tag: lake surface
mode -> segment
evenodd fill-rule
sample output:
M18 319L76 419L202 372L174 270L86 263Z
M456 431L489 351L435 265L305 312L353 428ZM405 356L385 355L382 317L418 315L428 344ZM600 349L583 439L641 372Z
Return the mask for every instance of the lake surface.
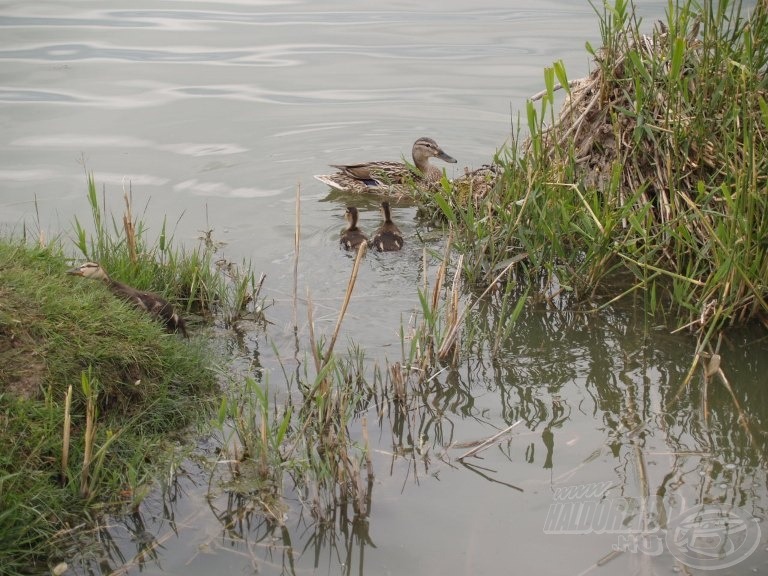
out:
M311 175L328 172L328 164L407 158L415 138L432 136L458 163L444 166L449 177L484 163L509 139L527 98L542 89L542 68L562 58L572 79L585 75L591 66L583 43L599 44L598 21L587 1L390 2L378 5L351 1L139 1L130 3L61 1L0 4L0 224L4 230L41 229L47 237L70 233L73 218L88 219L85 172L91 170L110 207L121 213L124 190L131 189L135 208L155 231L166 217L176 224L175 242L192 247L205 229L223 243L222 256L237 262L246 259L267 276L262 294L270 300L268 334L253 329L230 339L241 369L268 375L271 388L280 391L282 372L271 346L292 358L294 348L292 295L296 197L300 196L301 222L299 338L307 346L306 294L312 297L318 334L332 333L353 260L337 248L346 203L358 205L365 230L379 225L376 199L334 195ZM500 348L483 347L456 371L439 374L425 404L413 413L409 434L372 410L368 419L375 475L370 516L362 523L319 526L303 515L295 497L282 529L267 524L222 490L209 497L204 474L192 462L175 478L170 491L153 493L137 515L112 519L97 544L69 560L71 573L89 573L208 574L671 574L715 568L722 574L768 573L766 466L768 358L764 331L729 334L720 351L733 394L713 381L705 399L698 374L690 388L682 388L696 342L627 304L595 316L528 306ZM419 228L413 204L395 205L393 216L406 235L406 248L399 254L367 255L336 350L358 343L372 363L401 361L399 329L420 311L417 288L438 266L432 259L424 271L423 246L441 252L444 238ZM518 423L479 459L457 460L469 444ZM646 30L665 13L667 1L638 1ZM498 325L500 312L492 303L476 313ZM213 458L215 446L202 444L201 451ZM243 518L236 530L223 519Z

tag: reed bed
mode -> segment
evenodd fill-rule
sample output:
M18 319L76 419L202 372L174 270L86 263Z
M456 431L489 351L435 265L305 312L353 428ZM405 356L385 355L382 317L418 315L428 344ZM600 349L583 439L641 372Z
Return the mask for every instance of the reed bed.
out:
M702 338L702 348L721 328L755 320L768 324L768 244L768 107L765 88L768 63L768 18L763 1L748 15L737 1L670 3L667 22L657 22L650 33L643 34L631 1L617 0L599 11L602 48L587 47L596 64L588 77L571 82L560 62L545 71L545 89L529 100L524 121L529 136L523 141L518 128L514 144L499 151L492 164L442 186L423 198L425 216L445 222L453 229L459 251L465 254L464 273L470 285L487 286L513 256L525 254L507 280L522 283L554 306L556 298L583 310L596 310L619 299L639 296L648 314L659 314L675 328L692 330Z
M337 354L335 348L367 246L362 243L357 252L335 326L328 339L315 333L311 294L307 296L309 356L300 362L305 370L292 376L283 368L290 389L295 379L301 399L288 394L281 405L275 398L271 404L266 383L247 378L245 384L233 381L219 411L218 437L222 447L217 468L226 463L226 476L219 471L211 476L210 489L212 494L222 488L250 501L252 511L275 523L282 524L286 507L282 491L286 484L302 497L302 505L320 526L335 518L351 519L355 522L369 516L373 475L365 419L369 394L364 376L365 366L364 355L360 350ZM294 274L294 320L298 322L298 268L300 244L300 195L297 193ZM355 421L359 422L360 431L352 431Z

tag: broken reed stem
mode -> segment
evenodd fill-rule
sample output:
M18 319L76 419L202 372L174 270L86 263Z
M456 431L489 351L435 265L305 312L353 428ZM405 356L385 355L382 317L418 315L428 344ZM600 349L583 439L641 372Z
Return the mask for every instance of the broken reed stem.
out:
M443 285L447 269L447 263L450 258L450 253L452 245L453 235L453 231L451 228L445 247L443 259L439 268L435 282L435 288L432 297L432 310L434 311L437 307L439 299L439 295L442 290ZM425 252L425 265L424 269L426 279L426 249Z
M716 372L721 382L730 395L733 403L739 415L738 419L740 424L754 446L755 443L755 439L748 425L748 419L741 406L731 386L722 369L723 368L718 367Z
M309 289L307 287L307 306L308 320L309 340L310 346L315 363L316 370L319 374L322 366L322 361L317 348L314 330L313 315L313 306Z
M403 377L401 364L399 362L395 362L390 368L393 392L394 392L394 399L398 402L404 403L406 399L406 389Z
M267 410L263 409L261 417L260 430L261 435L260 458L260 472L263 477L267 477L269 470L269 466L267 458L268 449L269 449L267 425Z
M367 427L367 416L363 415L361 419L361 426L363 438L366 462L367 474L369 479L374 477L369 438Z
M73 389L71 383L68 388L65 400L65 406L62 443L61 470L61 480L62 484L66 484L67 480L67 473L69 453L71 429L71 408Z
M454 345L461 325L468 312L495 287L498 282L508 273L511 268L523 259L527 257L527 253L523 253L517 255L493 280L484 291L471 305L466 307L456 321L450 328L447 333L442 345L438 353L438 357L442 359L448 356Z
M124 198L126 206L126 211L123 217L123 223L126 236L126 240L129 253L129 257L132 264L137 264L136 236L135 231L135 226L133 222L131 209L130 186L129 187L129 191L124 192Z
M90 468L93 452L96 428L95 424L96 410L95 402L93 396L93 390L89 384L87 392L86 405L86 427L84 437L84 453L81 474L81 481L80 494L82 498L88 498L90 494L89 482Z
M449 325L453 325L458 319L459 297L459 289L463 264L464 254L460 255L457 263L451 291L451 299L447 317Z

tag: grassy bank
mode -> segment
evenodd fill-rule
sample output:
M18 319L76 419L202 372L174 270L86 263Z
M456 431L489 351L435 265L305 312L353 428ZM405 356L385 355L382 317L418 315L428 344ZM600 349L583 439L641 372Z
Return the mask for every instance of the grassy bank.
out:
M19 239L0 238L0 541L0 574L12 574L45 571L77 541L77 531L105 511L131 510L138 507L163 466L175 458L179 438L194 424L211 413L219 395L213 354L204 338L194 335L213 321L228 325L244 315L259 315L263 303L258 299L259 286L248 264L221 266L216 244L207 237L193 250L176 249L165 225L153 236L142 221L134 217L128 194L122 218L109 214L92 178L88 177L89 219L74 222L74 248L84 260L98 261L114 277L138 289L160 293L190 320L191 339L167 332L161 323L114 295L104 283L66 275L73 262L61 241L34 245Z
M42 558L55 558L60 543L56 539L99 507L117 505L129 507L137 505L173 435L192 422L214 389L214 375L208 368L208 353L196 342L189 343L164 331L162 326L112 296L102 285L66 276L67 262L57 248L35 248L4 240L0 242L0 417L3 438L0 447L0 573L8 574L27 570Z
M570 82L560 62L545 72L545 89L528 103L524 121L529 135L525 141L501 150L495 160L496 169L468 175L423 198L428 215L448 222L454 228L466 278L484 287L516 256L525 255L507 276L551 304L597 311L608 301L632 297L651 314L661 314L670 325L696 330L706 343L724 326L768 317L768 194L768 116L766 68L768 64L768 19L764 2L750 14L734 1L670 3L667 23L647 24L636 20L631 3L619 0L599 12L602 48L587 47L594 58L594 69L588 78Z

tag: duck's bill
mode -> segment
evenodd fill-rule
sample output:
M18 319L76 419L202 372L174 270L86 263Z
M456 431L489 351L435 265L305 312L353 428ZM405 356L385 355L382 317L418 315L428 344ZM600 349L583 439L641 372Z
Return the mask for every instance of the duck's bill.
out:
M444 151L440 150L438 155L437 157L442 160L448 163L457 163L457 160L454 158L445 153Z
M80 267L77 267L67 270L66 274L71 275L75 275L82 276L82 271Z

